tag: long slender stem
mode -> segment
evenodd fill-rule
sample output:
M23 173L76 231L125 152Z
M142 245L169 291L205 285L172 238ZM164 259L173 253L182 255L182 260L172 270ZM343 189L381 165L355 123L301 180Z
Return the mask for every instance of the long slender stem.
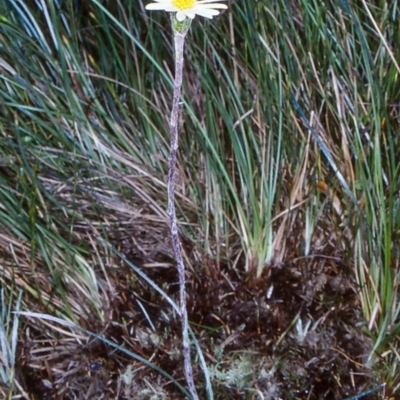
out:
M173 99L170 122L170 152L168 182L168 211L173 248L178 270L180 289L180 306L182 329L182 345L185 375L189 390L194 400L199 400L194 383L191 360L188 330L188 318L186 304L186 286L185 271L178 231L175 204L176 163L178 144L178 130L179 102L182 84L183 64L183 54L185 37L186 33L175 32L174 33L175 57L175 73Z

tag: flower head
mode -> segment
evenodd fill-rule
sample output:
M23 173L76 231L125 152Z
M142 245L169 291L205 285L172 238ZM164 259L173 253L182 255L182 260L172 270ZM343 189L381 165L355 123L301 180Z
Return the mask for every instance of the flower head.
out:
M153 0L156 2L148 4L145 8L149 10L164 10L168 12L176 12L176 19L179 21L184 21L187 17L193 19L196 14L210 19L214 16L219 15L220 11L217 10L222 9L227 9L227 6L225 4L217 3L217 1L226 1L224 0Z

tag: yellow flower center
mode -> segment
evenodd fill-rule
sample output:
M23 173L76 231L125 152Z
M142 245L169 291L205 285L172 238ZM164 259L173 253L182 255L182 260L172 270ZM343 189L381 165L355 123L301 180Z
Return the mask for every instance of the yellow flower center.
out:
M186 10L191 8L195 5L196 1L197 0L172 0L172 4L177 8L180 10Z

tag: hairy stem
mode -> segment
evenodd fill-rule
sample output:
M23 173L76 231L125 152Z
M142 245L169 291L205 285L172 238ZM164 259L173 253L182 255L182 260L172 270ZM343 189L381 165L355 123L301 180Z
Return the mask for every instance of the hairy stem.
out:
M189 390L194 400L198 400L197 392L194 384L191 360L188 330L188 320L186 304L186 288L185 271L178 231L175 204L176 163L178 146L178 130L179 102L182 84L183 64L183 56L184 44L186 32L183 33L175 31L174 34L175 56L175 73L173 99L170 122L170 152L168 182L168 211L173 249L178 270L180 289L180 308L182 328L182 345L185 375Z

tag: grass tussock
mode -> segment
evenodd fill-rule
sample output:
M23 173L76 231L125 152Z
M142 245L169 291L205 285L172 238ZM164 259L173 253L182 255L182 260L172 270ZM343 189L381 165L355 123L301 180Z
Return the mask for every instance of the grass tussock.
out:
M397 3L336 0L321 2L301 0L265 2L229 1L229 10L211 22L195 19L187 40L178 165L177 209L188 282L188 309L192 332L195 381L203 399L342 399L387 385L369 398L396 398L400 389L398 343L400 303L398 297L400 210L399 113L399 19ZM2 288L0 310L0 397L35 399L172 399L188 397L183 378L178 297L178 279L169 236L167 209L168 136L167 125L172 94L173 54L168 15L145 12L142 1L40 2L11 0L0 4L0 278ZM205 361L213 388L208 387L199 365Z

